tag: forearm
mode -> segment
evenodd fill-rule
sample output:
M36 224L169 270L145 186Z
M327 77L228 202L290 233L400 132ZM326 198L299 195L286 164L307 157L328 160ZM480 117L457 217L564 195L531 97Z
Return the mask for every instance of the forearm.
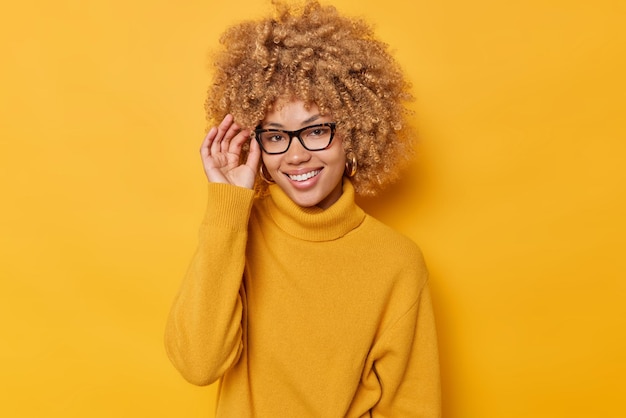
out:
M245 252L247 237L247 227L253 192L227 185L210 185L207 209L200 233L199 244L171 310L166 328L165 339L167 353L174 365L189 382L200 385L209 384L218 379L238 358L242 348L242 299L240 293L245 260Z

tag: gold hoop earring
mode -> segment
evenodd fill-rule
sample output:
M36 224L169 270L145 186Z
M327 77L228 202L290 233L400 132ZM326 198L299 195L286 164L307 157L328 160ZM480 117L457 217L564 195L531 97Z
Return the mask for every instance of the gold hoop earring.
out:
M266 168L263 163L261 163L259 171L259 174L262 180L269 184L274 184L275 182L275 180L267 173L266 172Z
M356 174L358 166L356 156L352 150L347 150L346 154L345 173L347 177L351 178L352 177Z

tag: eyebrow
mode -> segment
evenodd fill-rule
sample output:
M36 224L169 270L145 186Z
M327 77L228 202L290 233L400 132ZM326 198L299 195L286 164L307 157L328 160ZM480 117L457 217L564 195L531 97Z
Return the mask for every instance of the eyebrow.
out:
M315 121L321 117L321 115L320 114L316 114L305 120L301 122L301 126L305 126L310 123ZM283 128L284 126L281 124L272 122L267 125L269 127Z

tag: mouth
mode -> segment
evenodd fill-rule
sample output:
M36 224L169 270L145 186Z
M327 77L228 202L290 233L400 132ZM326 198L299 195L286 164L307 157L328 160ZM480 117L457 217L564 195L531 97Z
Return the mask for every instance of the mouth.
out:
M318 175L321 171L322 170L313 170L311 171L306 173L298 174L286 174L292 181L301 182L305 181Z

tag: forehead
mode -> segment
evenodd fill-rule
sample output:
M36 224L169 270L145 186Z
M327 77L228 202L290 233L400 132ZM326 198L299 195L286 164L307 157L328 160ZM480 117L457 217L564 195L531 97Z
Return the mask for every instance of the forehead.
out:
M263 120L263 124L269 124L279 126L298 126L314 121L326 119L325 115L322 115L318 107L315 103L308 103L298 99L287 99L283 98L276 101L267 112Z

